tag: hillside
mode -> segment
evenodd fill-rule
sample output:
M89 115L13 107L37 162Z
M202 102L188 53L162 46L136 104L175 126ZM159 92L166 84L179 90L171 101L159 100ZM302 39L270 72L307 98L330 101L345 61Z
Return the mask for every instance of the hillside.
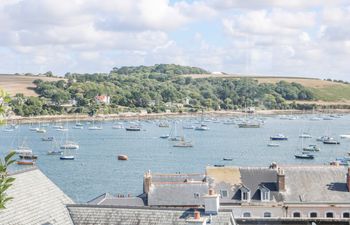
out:
M289 77L283 77L261 76L244 76L228 74L192 74L188 75L183 76L189 76L195 79L206 78L219 78L236 79L244 77L252 78L256 80L260 83L270 83L274 84L280 81L285 81L290 83L293 82L298 83L311 90L316 97L316 98L320 100L320 104L323 104L322 101L333 103L331 104L339 103L350 104L350 85L346 84L313 78Z
M26 96L37 96L37 95L34 91L35 86L32 82L36 79L41 79L45 81L55 81L63 79L64 78L59 78L39 76L22 76L16 75L0 74L0 87L13 97L16 93L22 93Z

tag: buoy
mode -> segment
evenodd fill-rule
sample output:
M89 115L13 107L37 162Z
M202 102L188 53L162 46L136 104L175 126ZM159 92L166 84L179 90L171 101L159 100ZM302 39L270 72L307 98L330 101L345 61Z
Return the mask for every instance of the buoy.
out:
M118 160L128 160L128 156L126 155L118 155Z

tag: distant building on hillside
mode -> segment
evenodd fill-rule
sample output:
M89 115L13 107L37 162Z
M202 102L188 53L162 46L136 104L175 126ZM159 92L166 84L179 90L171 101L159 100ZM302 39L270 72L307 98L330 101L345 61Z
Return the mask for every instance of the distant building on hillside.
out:
M95 96L95 99L98 104L103 104L101 103L108 105L110 104L110 96L106 95L99 95Z

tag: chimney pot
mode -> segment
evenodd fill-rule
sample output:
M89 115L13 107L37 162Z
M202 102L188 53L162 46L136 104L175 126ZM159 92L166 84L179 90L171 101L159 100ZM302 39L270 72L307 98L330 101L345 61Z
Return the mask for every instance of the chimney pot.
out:
M198 211L194 211L194 219L198 220L199 218L200 220L200 212Z
M209 189L209 195L214 195L214 190L213 189Z

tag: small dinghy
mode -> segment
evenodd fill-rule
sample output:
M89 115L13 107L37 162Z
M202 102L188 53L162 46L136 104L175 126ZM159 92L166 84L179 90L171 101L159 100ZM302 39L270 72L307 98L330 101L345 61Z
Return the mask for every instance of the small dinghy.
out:
M126 155L118 155L118 160L124 160L122 161L128 160L128 156Z

